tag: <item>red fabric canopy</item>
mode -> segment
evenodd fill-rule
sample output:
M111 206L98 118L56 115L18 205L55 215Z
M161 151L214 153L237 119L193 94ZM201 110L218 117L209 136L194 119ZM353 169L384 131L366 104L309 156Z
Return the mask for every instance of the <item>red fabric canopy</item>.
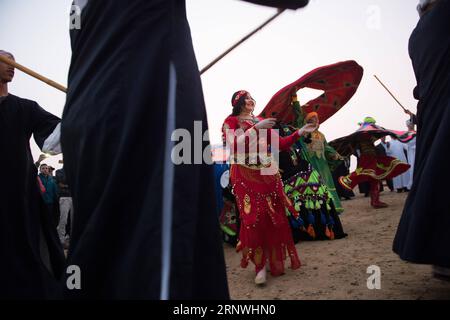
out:
M273 117L282 122L288 124L293 124L296 119L296 115L294 111L291 107L291 95L302 88L310 88L325 91L322 95L310 101L301 108L307 113L314 111L318 113L321 124L330 117L348 102L356 91L362 78L363 72L363 68L354 61L351 60L317 68L306 74L296 81L286 86L277 92L271 99L264 109L260 116L265 118L269 117ZM300 102L302 97L299 97Z

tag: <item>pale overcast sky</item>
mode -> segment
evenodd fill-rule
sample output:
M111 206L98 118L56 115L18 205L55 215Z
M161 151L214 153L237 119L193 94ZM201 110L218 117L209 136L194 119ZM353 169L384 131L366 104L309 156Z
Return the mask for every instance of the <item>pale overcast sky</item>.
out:
M311 0L308 8L286 12L204 74L202 80L212 144L220 143L222 121L231 111L230 100L233 92L242 88L250 91L257 102L256 114L260 112L275 92L314 68L344 60L353 59L363 66L365 73L359 89L350 102L320 128L329 141L353 132L362 118L368 115L375 117L379 124L389 128L401 130L405 129L406 116L395 102L373 78L376 73L391 89L403 104L412 110L416 111L416 102L412 96L415 80L408 53L408 39L419 18L415 8L418 0ZM70 0L0 0L0 48L12 52L18 62L66 86L71 53L68 33ZM234 0L187 0L188 19L190 23L194 46L200 69L235 42L276 12L276 10ZM65 99L64 94L17 71L10 89L11 93L36 101L48 111L61 116ZM312 97L310 92L298 93L302 103ZM58 167L59 157L53 157L46 162ZM32 142L33 155L36 159L40 152Z

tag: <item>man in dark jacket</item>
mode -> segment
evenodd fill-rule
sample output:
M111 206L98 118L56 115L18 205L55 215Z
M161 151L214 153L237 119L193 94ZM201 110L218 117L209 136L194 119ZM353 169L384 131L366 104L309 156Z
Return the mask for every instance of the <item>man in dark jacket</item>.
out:
M40 164L40 172L38 176L41 182L45 189L45 192L41 194L46 205L48 213L52 220L55 227L58 225L59 219L57 204L58 200L58 192L56 183L49 171L49 166L46 164Z

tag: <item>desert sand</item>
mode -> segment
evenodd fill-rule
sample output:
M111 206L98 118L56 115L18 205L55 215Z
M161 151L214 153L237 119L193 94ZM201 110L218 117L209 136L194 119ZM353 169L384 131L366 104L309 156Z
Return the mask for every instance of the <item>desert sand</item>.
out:
M376 210L370 207L368 198L358 195L352 200L342 202L345 210L341 217L345 232L349 235L344 240L303 242L296 245L303 266L297 270L286 269L286 273L279 277L268 276L266 285L258 288L254 283L254 268L250 264L246 270L240 267L240 254L236 253L234 248L227 244L224 245L231 299L254 300L260 299L277 300L360 299L406 299L410 300L427 299L450 299L450 283L433 278L431 272L431 266L408 263L399 259L392 249L393 240L407 194L387 191L381 192L381 200L389 204L388 208ZM368 290L367 283L368 276L367 267L375 265L381 268L381 289Z

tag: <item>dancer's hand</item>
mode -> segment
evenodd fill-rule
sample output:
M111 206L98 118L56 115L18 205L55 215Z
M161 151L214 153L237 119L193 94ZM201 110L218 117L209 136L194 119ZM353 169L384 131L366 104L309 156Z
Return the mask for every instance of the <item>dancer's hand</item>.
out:
M334 153L331 158L333 159L331 160L337 160L335 161L339 160L343 161L344 159L340 154L336 153Z
M302 136L308 133L310 133L314 132L317 128L317 126L313 124L310 123L305 125L301 128L299 130L299 135Z
M269 129L273 128L273 127L276 123L276 118L267 118L257 123L255 126L256 129Z

